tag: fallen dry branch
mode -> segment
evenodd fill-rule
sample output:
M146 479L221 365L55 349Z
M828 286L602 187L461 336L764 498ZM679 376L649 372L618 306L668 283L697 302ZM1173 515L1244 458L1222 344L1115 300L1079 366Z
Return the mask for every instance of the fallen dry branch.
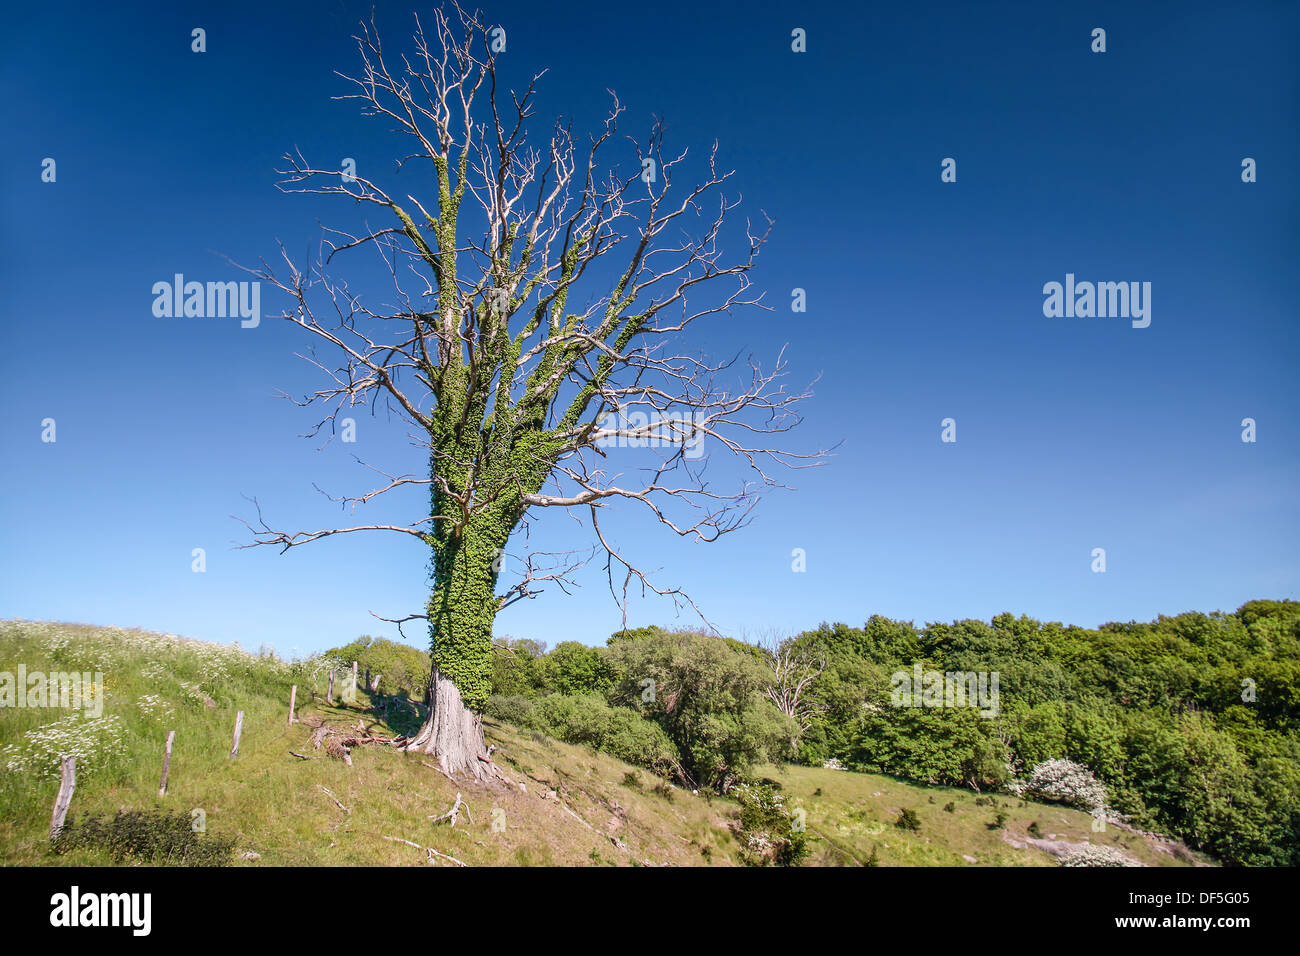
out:
M447 860L456 865L462 867L466 867L469 865L454 857L440 852L432 848L421 845L408 840L387 836L383 836L382 838L389 841L402 843L425 852L428 860L431 864L434 857Z
M463 801L461 793L458 792L453 806L448 812L436 817L431 817L435 825L442 822L447 822L454 828L458 820L459 813L463 808L469 818L471 823L474 823L467 804Z
M325 743L325 750L328 755L337 759L342 759L348 766L352 766L350 750L336 738L330 736Z
M339 809L343 810L346 814L350 815L351 811L336 797L332 791L322 785L318 785L321 790L329 796Z
M398 741L405 739L403 738L389 738L370 735L364 736L350 735L341 737L339 742L344 746L350 747L374 743L395 746L399 745Z
M397 747L404 738L391 738L364 734L364 728L359 722L358 727L361 732L340 730L322 723L316 725L310 737L310 742L315 750L324 748L327 754L352 766L351 747L369 744L383 744Z
M562 802L557 795L557 802L561 809L572 817L588 830L594 833L599 833L601 832L592 826L574 811Z

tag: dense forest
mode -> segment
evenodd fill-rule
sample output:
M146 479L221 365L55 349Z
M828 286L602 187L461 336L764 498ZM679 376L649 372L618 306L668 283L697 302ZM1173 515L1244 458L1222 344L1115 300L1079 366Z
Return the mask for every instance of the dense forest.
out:
M488 716L572 743L585 744L695 788L731 789L767 762L786 761L889 774L916 782L1018 792L1047 761L1067 760L1087 768L1105 788L1105 814L1112 820L1176 836L1230 865L1297 865L1300 856L1300 602L1260 600L1247 603L1233 613L1191 613L1089 629L1001 614L988 622L969 620L921 626L873 615L861 628L832 623L762 646L702 633L649 627L615 633L602 648L568 640L551 649L529 639L497 639ZM427 657L413 648L365 637L330 654L385 674L385 689L421 699L427 684ZM900 678L922 673L997 675L995 707L956 696L900 697Z

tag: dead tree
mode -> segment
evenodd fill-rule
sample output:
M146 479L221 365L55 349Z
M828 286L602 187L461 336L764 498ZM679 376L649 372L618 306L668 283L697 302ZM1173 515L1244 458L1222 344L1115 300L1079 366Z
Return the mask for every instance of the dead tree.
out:
M808 730L815 715L825 710L824 705L809 699L808 692L814 681L824 672L827 662L825 654L800 643L798 638L772 639L762 644L763 656L769 671L766 694L779 711L797 723L800 735Z
M478 713L490 692L492 623L499 611L552 585L564 588L577 568L596 558L622 611L634 588L699 612L682 588L658 584L618 547L610 515L639 510L681 537L707 542L745 526L762 491L780 485L775 470L817 464L826 452L794 454L776 446L799 419L795 408L808 391L786 389L784 357L769 371L736 355L720 361L686 351L683 341L696 323L761 303L748 278L770 226L735 225L728 218L739 202L724 195L716 143L703 163L666 151L661 121L640 141L618 131L623 108L614 94L603 126L582 145L569 123L557 121L538 144L528 138L538 73L522 92L502 90L490 35L475 13L436 11L431 41L416 18L413 54L396 56L381 44L372 18L356 36L362 67L344 96L410 141L394 175L314 166L299 152L286 156L282 191L341 199L361 214L349 228L327 227L315 262L299 263L281 246L281 264L247 270L291 300L282 316L333 357L307 355L326 380L297 404L323 407L324 416L309 434L333 436L341 417L360 406L404 420L420 457L410 468L387 471L362 462L382 479L361 496L326 496L352 511L383 495L420 490L427 496L407 524L378 522L297 532L269 526L254 498L251 546L292 548L339 534L380 531L414 537L433 550L431 595L423 611L383 621L427 620L433 662L425 726L404 745L435 756L442 770L492 778ZM592 548L581 552L506 551L527 538L530 517L545 509L567 509L591 527ZM392 287L363 295L337 276L340 264L363 254ZM740 463L733 487L705 478L704 464L734 457ZM422 199L411 191L423 180L436 188Z

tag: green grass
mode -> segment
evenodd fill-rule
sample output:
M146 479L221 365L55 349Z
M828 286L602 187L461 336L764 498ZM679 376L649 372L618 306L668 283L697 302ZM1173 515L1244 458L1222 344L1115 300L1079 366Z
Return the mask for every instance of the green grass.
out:
M422 757L377 745L354 747L351 766L310 747L310 724L323 720L335 727L387 736L411 729L410 708L362 693L356 704L325 704L326 670L320 659L290 664L237 649L132 630L11 621L0 623L0 671L103 671L106 687L103 714L116 720L120 743L93 748L80 761L72 814L112 814L120 809L202 810L209 833L235 838L236 854L257 853L259 860L233 859L234 865L427 865L426 852L396 840L409 841L472 865L731 865L737 861L738 846L730 830L736 804L720 797L659 788L653 775L597 753L486 721L489 740L500 748L493 758L520 787L492 787L448 780ZM983 865L1056 865L1054 856L1024 843L1033 821L1047 838L1109 844L1150 865L1184 865L1194 858L1184 850L1160 853L1146 837L1117 831L1090 833L1091 818L1082 813L997 795L998 806L977 806L971 791L916 786L886 777L801 767L763 769L782 784L791 805L805 808L813 865L860 865L875 851L880 865L969 865L963 854ZM0 863L7 865L112 865L105 851L81 849L58 857L49 851L48 831L57 785L57 758L6 769L26 747L27 733L68 717L67 710L1 707L0 717ZM167 731L176 731L168 794L157 796ZM468 807L455 828L431 820L451 808L459 791ZM905 832L891 825L907 806L922 820L919 832ZM239 757L228 757L236 713L245 711ZM297 683L300 724L287 725L289 688ZM1008 816L1003 830L988 829L999 810Z
M1148 866L1188 866L1205 859L1180 844L1163 844L1110 825L1102 832L1092 832L1093 818L1085 812L1024 800L1005 794L978 794L969 790L921 786L878 775L790 766L764 769L763 773L781 783L789 806L805 809L812 865L856 865L867 862L875 849L878 865L885 866L1059 865L1058 857L1031 844L1030 824L1038 823L1044 840L1112 846ZM904 808L911 809L921 821L919 830L912 832L894 826ZM1007 815L1002 828L990 829L999 812ZM944 810L947 803L955 804L951 812Z

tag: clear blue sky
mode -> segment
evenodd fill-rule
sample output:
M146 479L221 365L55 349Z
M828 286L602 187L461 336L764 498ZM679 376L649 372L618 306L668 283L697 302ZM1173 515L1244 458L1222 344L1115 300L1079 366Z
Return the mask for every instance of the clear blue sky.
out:
M617 540L672 585L685 585L722 631L739 636L883 614L919 622L1012 612L1085 625L1300 595L1300 392L1297 385L1299 9L1294 3L740 4L527 4L502 0L484 11L508 30L503 64L517 77L549 67L538 94L540 132L560 112L591 130L603 119L608 86L627 104L626 130L642 133L655 113L668 117L670 145L703 152L715 137L747 211L767 210L778 224L753 276L774 307L703 327L695 343L716 357L744 349L767 361L785 344L797 382L821 375L796 446L842 445L832 462L762 502L755 525L712 546L689 544L623 512ZM362 417L357 446L303 441L312 414L274 396L319 383L287 322L154 318L151 286L178 273L200 280L245 279L213 251L247 263L274 254L277 237L297 252L350 210L274 189L280 155L296 147L321 165L354 156L362 169L390 169L397 152L381 124L332 99L358 61L350 37L369 4L324 0L297 3L33 4L9 10L1 46L3 232L0 615L134 626L302 653L393 629L370 618L422 607L428 555L401 535L343 536L291 551L235 550L250 494L284 527L323 528L348 520L312 489L354 493L371 487L350 453L399 471L421 465L397 424ZM554 591L504 612L497 633L600 644L621 620L600 573L592 569L573 598ZM1042 286L1069 273L1081 280L1152 282L1152 323L1044 317ZM382 2L377 19L390 48L409 37L410 5ZM535 545L550 551L582 541L548 515ZM664 601L634 602L632 624L673 621ZM790 313L791 288L807 289L808 312ZM190 52L191 28L207 29L207 53ZM191 573L192 548L207 548L207 573ZM1107 53L1090 52L1092 28L1107 29ZM957 159L957 183L940 182L942 158ZM944 417L957 420L957 443L939 442ZM1241 442L1242 418L1258 421L1258 442ZM1242 158L1257 160L1258 182L1241 182ZM793 28L807 30L807 53L790 51ZM41 182L42 158L57 160L57 182ZM41 442L42 419L57 420L57 442ZM791 549L806 550L807 572L791 571ZM1090 570L1096 547L1106 548L1107 573ZM264 289L264 313L284 304Z

